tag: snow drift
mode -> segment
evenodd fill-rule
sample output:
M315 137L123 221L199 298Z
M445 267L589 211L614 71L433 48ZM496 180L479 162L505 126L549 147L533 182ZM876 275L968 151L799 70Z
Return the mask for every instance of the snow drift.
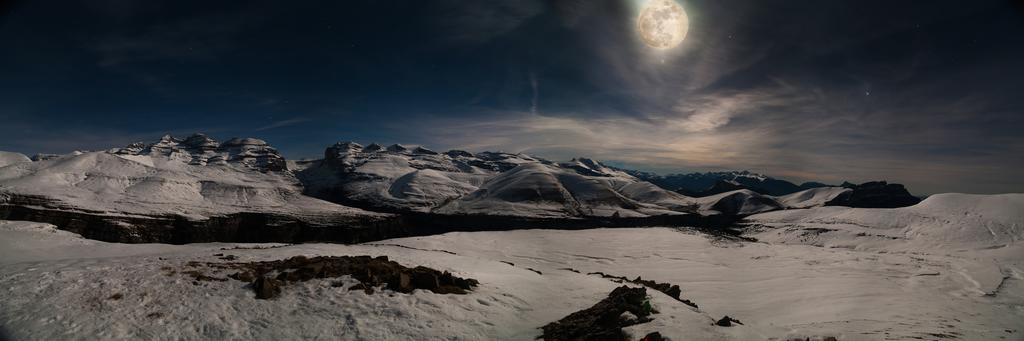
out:
M1024 240L1024 194L976 195L951 193L934 195L914 206L892 209L878 209L835 207L823 207L804 210L791 210L765 213L747 217L750 222L780 229L770 229L756 236L760 239L779 242L820 244L825 245L856 245L866 247L864 240L873 240L882 244L907 240L937 248L947 247L969 249L991 247L1001 247ZM808 231L815 231L814 238L808 238Z

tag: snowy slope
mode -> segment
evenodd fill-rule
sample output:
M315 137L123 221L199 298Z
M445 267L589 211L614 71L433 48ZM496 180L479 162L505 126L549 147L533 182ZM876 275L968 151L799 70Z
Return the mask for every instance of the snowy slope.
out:
M837 187L819 187L805 190L787 195L776 197L776 201L783 206L790 209L801 208L820 207L843 193L851 191L849 188Z
M749 190L743 189L694 199L700 206L700 211L705 214L718 214L745 215L777 210L786 208L772 197L754 192Z
M915 206L893 209L877 209L834 207L824 207L805 210L772 212L748 217L751 222L771 227L756 237L774 242L805 243L820 245L854 245L864 247L897 243L903 245L908 241L916 245L925 245L936 248L946 248L950 250L1001 247L1018 243L1024 239L1024 194L979 195L961 194L938 194L930 197ZM818 231L810 235L806 231Z
M414 148L396 144L386 147L375 144L365 146L352 142L342 142L327 148L324 160L310 162L295 174L306 187L305 193L336 202L355 202L367 207L417 211L428 211L449 201L476 190L481 183L501 170L513 167L520 162L534 162L534 160L512 154L475 156L467 152L451 151L441 154L422 147Z
M633 217L663 214L683 214L683 206L674 207L677 211L652 203L639 202L615 190L637 182L630 176L618 173L600 173L598 168L575 162L568 166L537 163L523 163L486 181L477 191L439 208L436 212L451 214L501 214L542 217L609 216ZM639 198L655 197L651 195L636 194Z
M649 289L655 321L626 328L633 340L655 330L675 340L780 340L835 337L839 340L925 339L1008 340L1021 338L1024 297L1024 260L1021 245L949 255L943 250L921 249L914 253L871 252L797 245L724 242L668 228L450 233L436 236L398 239L359 245L302 244L285 246L220 244L162 245L113 244L84 240L42 224L0 221L0 324L13 340L42 340L74 338L103 339L284 339L308 338L354 340L534 340L541 326L596 303L619 284L589 273L596 271L678 284L684 297L701 306L697 310ZM230 254L244 261L281 259L297 255L384 255L406 266L422 265L477 279L482 285L467 295L440 295L422 291L407 295L385 291L372 294L332 287L333 280L316 280L287 286L280 297L266 301L254 299L251 288L237 281L196 282L182 273L189 261L222 262L215 254ZM1005 270L1006 278L992 296L977 290L978 270L988 267ZM745 325L726 328L711 325L725 314L741 320ZM200 267L210 276L225 276L222 272Z
M657 205L674 211L691 212L696 211L698 204L694 198L689 197L663 189L651 183L641 181L626 184L618 188L619 193L636 201L646 203Z
M32 162L32 160L23 154L11 152L0 151L0 167L4 167L10 165L27 162Z

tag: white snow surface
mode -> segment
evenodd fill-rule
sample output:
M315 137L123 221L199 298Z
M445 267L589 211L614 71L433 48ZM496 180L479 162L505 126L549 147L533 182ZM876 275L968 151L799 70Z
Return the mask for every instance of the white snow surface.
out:
M699 203L701 211L706 214L720 213L745 215L775 210L783 209L784 207L770 196L760 194L750 190L742 189L694 199Z
M914 206L892 209L881 209L829 207L771 212L747 217L752 223L764 225L767 229L754 237L774 242L810 244L834 247L873 248L893 245L934 248L950 251L983 248L1000 248L1015 244L1024 239L1024 194L977 195L949 193L933 195Z
M0 151L0 167L4 167L15 164L19 163L32 162L30 158L22 154L13 152Z
M873 210L832 207L774 212L750 217L771 226L754 233L762 242L734 242L670 228L599 229L578 231L526 230L502 232L464 232L351 245L311 244L289 245L214 244L168 245L126 245L86 240L44 224L0 221L0 318L1 331L16 340L87 339L263 339L422 340L531 340L540 334L539 327L597 303L619 284L588 273L599 272L679 284L683 297L700 305L696 310L653 290L647 290L657 311L652 322L626 328L635 340L654 330L676 340L755 340L835 337L839 340L895 340L914 339L1021 340L1024 333L1024 248L1020 242L1023 194L983 196L936 195L916 206L903 209ZM406 266L425 266L480 280L481 286L466 295L440 295L418 290L410 295L384 291L372 295L332 287L329 279L286 285L280 298L256 301L250 288L238 281L194 283L180 272L188 261L219 262L216 253L235 255L242 261L281 259L297 255L384 255ZM844 231L823 243L786 238L768 238L777 231L789 236L812 231L811 227ZM726 328L711 325L724 314L741 320L745 325ZM897 239L872 236L901 229ZM207 268L207 275L226 275ZM870 233L857 238L855 231Z
M819 187L805 190L787 195L775 197L776 201L783 206L790 209L794 209L816 207L824 206L824 204L834 199L840 195L846 192L852 191L852 189L841 187Z
M94 211L110 214L141 214L145 215L174 214L196 219L238 212L275 212L302 215L343 214L376 214L335 204L302 195L300 183L289 172L262 172L241 164L226 163L216 164L191 164L189 159L159 155L136 155L116 154L105 152L92 152L33 162L19 163L0 168L0 197L5 193L41 196L55 200L62 206L72 209Z

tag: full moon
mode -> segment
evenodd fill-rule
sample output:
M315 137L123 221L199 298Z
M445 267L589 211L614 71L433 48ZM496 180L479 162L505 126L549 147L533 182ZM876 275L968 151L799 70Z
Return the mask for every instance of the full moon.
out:
M672 0L650 0L642 9L637 21L637 27L640 37L646 45L658 49L669 49L678 46L686 37L689 24L688 16L682 6Z

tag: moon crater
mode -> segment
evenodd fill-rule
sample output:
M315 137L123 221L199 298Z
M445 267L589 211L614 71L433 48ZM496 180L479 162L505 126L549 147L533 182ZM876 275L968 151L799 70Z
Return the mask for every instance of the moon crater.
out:
M689 24L688 16L682 6L672 0L650 0L642 9L637 21L637 28L642 41L650 47L658 49L669 49L678 46L686 37Z

